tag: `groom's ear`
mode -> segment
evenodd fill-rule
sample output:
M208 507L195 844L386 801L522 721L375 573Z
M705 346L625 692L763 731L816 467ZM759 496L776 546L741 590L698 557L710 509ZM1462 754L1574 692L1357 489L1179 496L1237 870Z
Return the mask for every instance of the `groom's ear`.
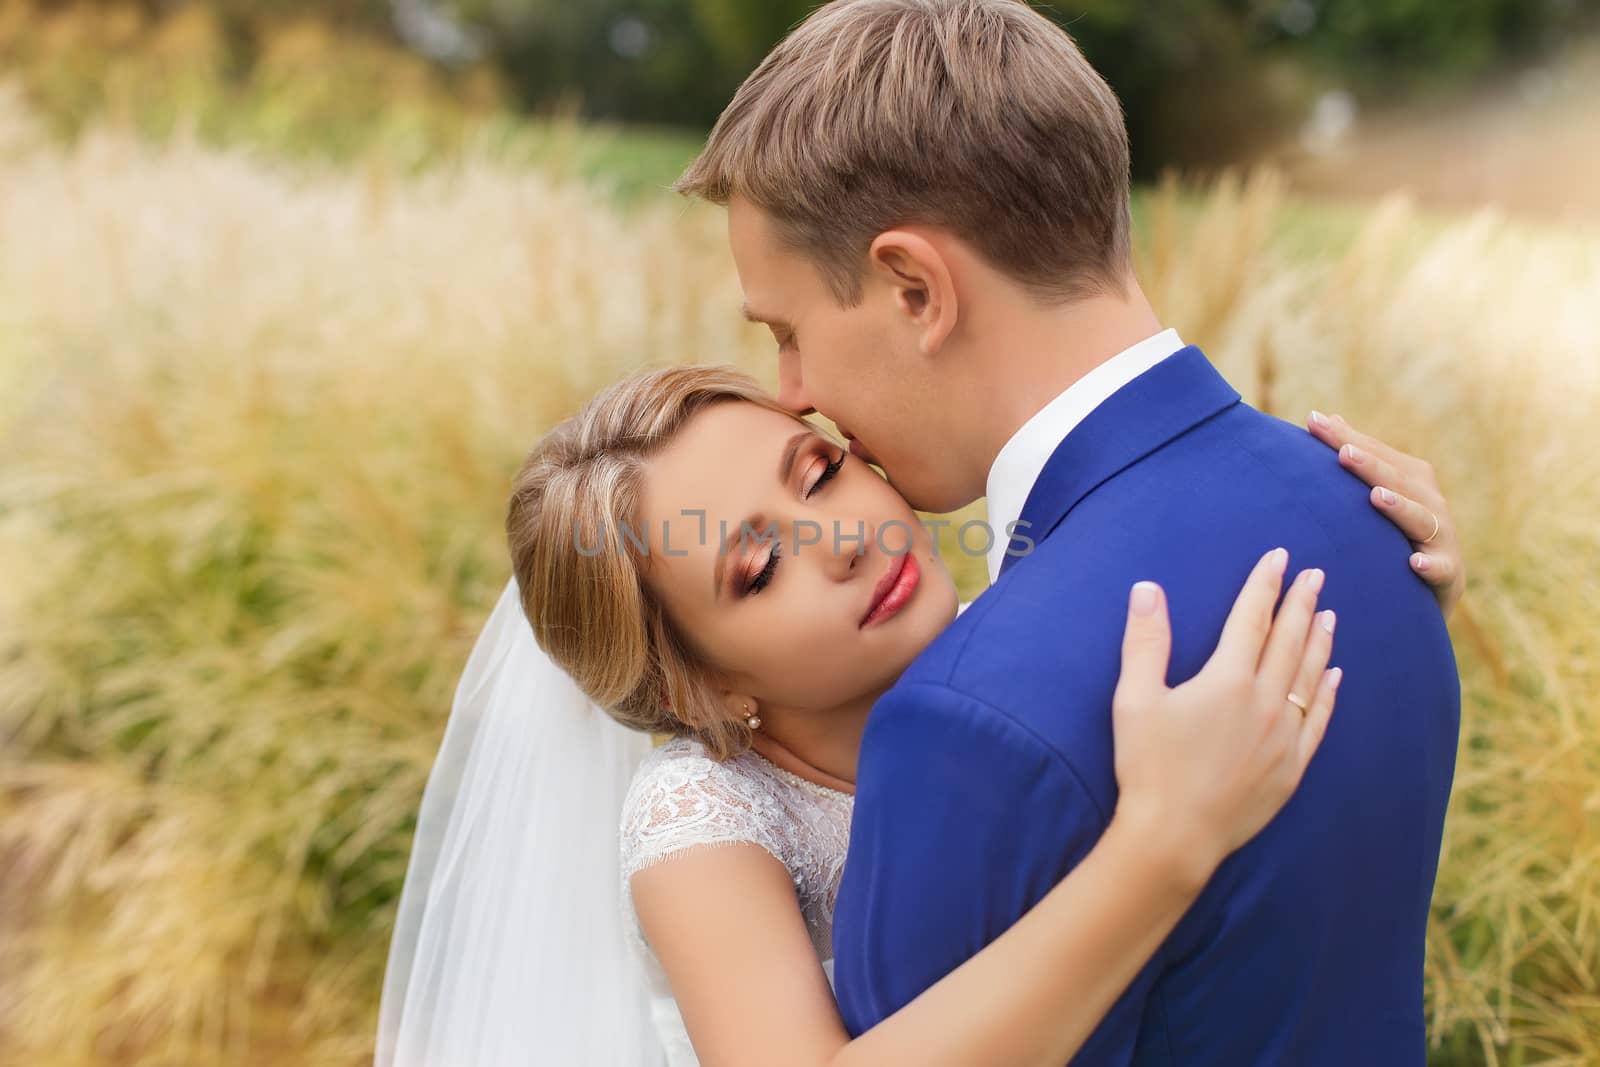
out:
M956 325L959 310L950 263L936 243L919 233L903 228L880 233L869 248L869 271L885 284L899 312L915 332L919 349L925 355L934 355L941 349Z

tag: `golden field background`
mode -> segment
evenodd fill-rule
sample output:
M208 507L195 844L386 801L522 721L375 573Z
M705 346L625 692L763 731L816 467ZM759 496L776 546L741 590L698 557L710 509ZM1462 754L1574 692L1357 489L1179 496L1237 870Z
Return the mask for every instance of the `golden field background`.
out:
M463 137L439 166L368 148L324 160L253 148L179 124L157 136L126 114L84 121L63 139L31 91L0 92L0 922L0 1062L9 1065L354 1064L369 1060L381 971L415 811L468 649L508 573L500 526L508 478L538 433L618 374L660 360L734 361L769 377L768 341L741 321L719 213L646 192L620 200L571 167ZM1433 461L1464 533L1473 585L1453 624L1466 692L1460 762L1429 938L1428 1001L1436 1064L1600 1064L1600 236L1585 228L1539 229L1487 215L1421 218L1401 201L1331 210L1299 201L1269 175L1140 194L1142 276L1164 318L1205 349L1252 402L1296 421L1315 405ZM981 588L981 560L965 560L964 593Z

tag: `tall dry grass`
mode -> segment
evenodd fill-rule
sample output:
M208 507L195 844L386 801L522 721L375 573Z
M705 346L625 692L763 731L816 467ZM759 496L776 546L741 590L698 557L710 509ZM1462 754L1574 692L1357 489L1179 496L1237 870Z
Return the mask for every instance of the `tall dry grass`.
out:
M467 649L507 572L499 529L506 481L537 432L606 381L649 360L730 360L766 367L766 342L741 322L717 213L662 202L623 212L586 189L476 158L422 175L294 168L177 140L158 148L104 132L53 148L16 104L0 104L0 720L0 895L0 1059L13 1064L357 1064L369 1055L377 989L413 814ZM1455 626L1467 690L1462 758L1432 927L1428 996L1439 1063L1600 1063L1600 677L1600 592L1594 532L1600 520L1600 362L1600 260L1593 237L1530 235L1484 217L1420 235L1397 205L1376 212L1340 260L1285 262L1273 237L1294 206L1264 180L1212 188L1198 204L1169 189L1154 198L1145 222L1144 273L1159 307L1254 399L1291 417L1333 409L1436 462L1466 537L1476 584Z
M1485 213L1450 226L1418 225L1403 201L1376 208L1346 253L1335 261L1287 264L1271 253L1274 219L1290 210L1278 182L1268 178L1216 187L1193 225L1187 225L1175 190L1166 190L1152 214L1146 277L1159 308L1205 348L1253 403L1296 420L1312 407L1343 412L1360 426L1434 463L1463 535L1473 583L1452 625L1464 684L1463 737L1430 928L1428 971L1430 1026L1440 1063L1600 1065L1600 426L1600 232L1530 232Z
M0 951L0 1026L16 1064L288 1062L353 1064L366 1055L386 933L409 845L409 826L463 660L485 611L507 576L501 527L509 477L539 430L605 382L652 359L743 359L756 338L740 320L717 217L663 208L618 214L578 187L476 164L419 178L290 170L189 145L153 149L119 136L89 136L68 153L44 146L14 107L0 117L0 412L0 728L6 737L0 851L9 859L0 892L25 912Z

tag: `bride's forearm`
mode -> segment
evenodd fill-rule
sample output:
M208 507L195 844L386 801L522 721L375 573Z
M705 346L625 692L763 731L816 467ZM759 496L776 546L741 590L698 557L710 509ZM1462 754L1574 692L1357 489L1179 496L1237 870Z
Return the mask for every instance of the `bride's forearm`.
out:
M1085 860L1007 932L895 1014L839 1050L828 1067L859 1067L903 1064L930 1067L978 1064L1059 1067L1075 1054L1192 904L1215 865L1200 855L1174 862L1172 850L1151 847L1149 833L1138 817L1120 813Z

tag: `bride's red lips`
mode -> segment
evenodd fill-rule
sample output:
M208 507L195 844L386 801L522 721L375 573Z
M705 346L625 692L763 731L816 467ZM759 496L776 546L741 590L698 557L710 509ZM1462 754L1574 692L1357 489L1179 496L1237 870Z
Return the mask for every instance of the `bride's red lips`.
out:
M911 597L920 582L920 566L909 551L891 558L890 566L875 587L870 607L859 625L863 628L881 622L897 613Z

